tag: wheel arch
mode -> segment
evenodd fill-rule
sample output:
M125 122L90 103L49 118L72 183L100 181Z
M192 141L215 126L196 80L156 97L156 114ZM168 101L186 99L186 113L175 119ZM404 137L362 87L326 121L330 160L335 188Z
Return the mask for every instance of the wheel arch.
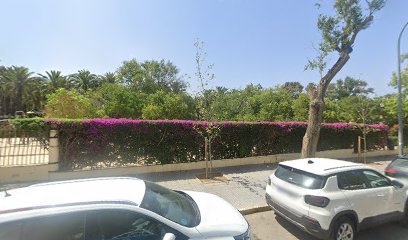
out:
M332 232L335 224L341 217L346 217L353 221L356 231L358 231L359 221L359 220L358 216L356 212L352 210L345 210L336 214L333 218L330 224L330 232Z

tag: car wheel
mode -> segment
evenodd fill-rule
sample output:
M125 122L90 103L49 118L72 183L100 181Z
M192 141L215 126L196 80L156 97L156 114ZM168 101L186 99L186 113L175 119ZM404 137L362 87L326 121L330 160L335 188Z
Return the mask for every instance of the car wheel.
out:
M346 217L340 217L336 222L334 226L331 239L336 240L354 240L355 234L356 234L355 227L353 221Z

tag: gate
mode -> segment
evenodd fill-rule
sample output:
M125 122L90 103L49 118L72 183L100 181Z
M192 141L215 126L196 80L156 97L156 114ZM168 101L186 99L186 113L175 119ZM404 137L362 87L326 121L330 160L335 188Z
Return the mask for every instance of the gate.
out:
M44 132L36 132L20 130L15 128L15 126L6 121L0 121L0 167L23 166L49 164L48 144L49 140L48 137L48 133Z

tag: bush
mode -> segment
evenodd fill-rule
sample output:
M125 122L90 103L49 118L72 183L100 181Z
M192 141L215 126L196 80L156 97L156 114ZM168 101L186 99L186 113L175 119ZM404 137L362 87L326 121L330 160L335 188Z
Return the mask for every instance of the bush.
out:
M73 118L71 119L80 118L91 118L102 115L98 111L97 113L95 103L91 99L87 97L82 95L75 90L69 90L61 88L54 93L47 95L46 112L46 116L53 118Z
M47 146L48 142L48 132L51 127L58 128L61 154L60 168L66 170L81 169L91 167L109 167L133 165L163 164L202 161L204 152L204 139L193 129L206 126L208 122L189 121L107 119L78 120L68 119L57 120L37 118L33 119L19 119L10 121L18 131L22 131L36 137ZM293 153L300 152L303 136L308 124L301 122L261 122L257 123L237 122L217 122L212 124L222 125L221 134L214 141L212 145L213 159L220 159L237 158L285 153ZM357 136L362 134L355 125L340 123L322 124L318 151L351 148L356 145ZM367 149L374 149L383 148L387 140L387 125L370 125L371 130L367 136Z
M48 124L53 123L58 128L61 151L61 158L60 165L61 169L82 169L88 167L109 167L131 165L163 164L199 161L203 160L204 142L201 136L197 134L194 128L206 126L208 122L187 121L175 120L171 121L163 120L93 119L91 120L43 120ZM306 129L306 123L298 122L261 122L257 123L235 122L218 122L213 124L222 125L220 137L215 139L212 146L213 154L213 159L223 159L300 152L302 139ZM326 150L352 148L357 137L360 133L358 128L350 124L338 123L334 124L326 124L322 126L318 150ZM369 125L372 130L368 136L368 149L382 148L386 142L387 127L383 125Z

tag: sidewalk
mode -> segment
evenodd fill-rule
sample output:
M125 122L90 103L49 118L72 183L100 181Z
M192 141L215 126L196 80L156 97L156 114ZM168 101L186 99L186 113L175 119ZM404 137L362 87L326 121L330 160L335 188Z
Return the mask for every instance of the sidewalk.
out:
M229 202L239 210L244 210L266 206L264 195L268 177L276 167L277 164L262 164L260 165L251 165L235 167L220 168L214 170L224 174L228 181L224 182L208 183L203 183L195 176L204 172L204 170L197 170L174 172L145 174L134 176L139 178L157 183L161 185L172 189L181 190L200 191L214 194L221 197ZM389 162L395 156L383 156L381 157L370 157L366 159L369 165L382 172ZM343 159L353 161L356 159Z

